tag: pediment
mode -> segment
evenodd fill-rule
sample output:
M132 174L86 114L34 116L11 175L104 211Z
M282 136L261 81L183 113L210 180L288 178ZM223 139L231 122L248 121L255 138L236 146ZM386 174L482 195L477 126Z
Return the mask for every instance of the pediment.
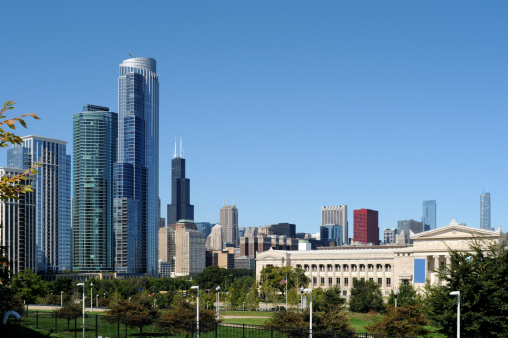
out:
M469 239L474 237L479 238L492 238L492 239L500 237L500 233L493 231L477 228L468 227L463 225L451 225L431 230L419 233L411 236L412 241L427 240L442 240L446 239L450 240L463 239Z
M285 253L278 252L273 250L269 250L261 253L258 253L256 257L256 260L279 260L287 258Z

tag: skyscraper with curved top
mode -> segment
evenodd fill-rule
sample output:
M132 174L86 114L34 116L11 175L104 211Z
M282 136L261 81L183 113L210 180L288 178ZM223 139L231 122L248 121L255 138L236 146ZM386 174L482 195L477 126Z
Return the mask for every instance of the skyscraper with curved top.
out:
M152 58L133 58L124 60L120 67L119 83L118 136L118 151L117 162L114 166L114 219L115 271L130 273L148 273L154 276L157 272L158 236L159 213L158 209L159 155L159 85L156 70L156 60Z

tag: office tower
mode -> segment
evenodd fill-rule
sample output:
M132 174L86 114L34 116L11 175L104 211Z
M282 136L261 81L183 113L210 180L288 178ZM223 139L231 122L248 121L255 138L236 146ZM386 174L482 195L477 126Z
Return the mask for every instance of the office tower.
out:
M423 213L422 222L424 227L424 231L426 231L436 229L436 200L426 200L424 201L423 202Z
M119 102L118 117L118 151L117 162L113 166L114 182L114 192L113 215L114 219L115 271L133 273L148 273L154 277L157 272L159 213L158 201L159 163L159 90L158 77L156 73L156 61L152 58L133 58L122 61L119 68L119 85L118 98Z
M33 192L28 192L24 194L19 194L19 199L10 198L6 200L0 200L0 246L5 248L4 256L8 260L10 271L15 274L27 269L36 270L36 199L37 195L34 187ZM5 177L12 177L23 173L24 169L6 168L0 168L0 178ZM31 175L27 177L27 180L20 181L20 185L32 185L34 177Z
M375 245L379 245L379 238L378 215L378 211L373 210L369 209L360 209L358 210L354 210L354 241L357 242L366 244L371 243Z
M113 165L116 161L117 151L118 115L107 108L88 104L83 106L83 111L73 115L73 189L72 212L72 271L79 272L113 271Z
M400 234L404 234L404 243L396 243L399 244L403 244L407 245L412 244L412 240L410 238L411 234L416 234L422 232L423 232L423 224L424 223L415 221L416 220L408 219L410 220L406 220L398 221L397 234L402 235Z
M175 248L176 252L175 261L175 276L184 276L195 275L203 271L206 267L205 240L205 235L197 230L196 226L191 223L178 223L175 232Z
M397 228L388 228L383 230L383 240L384 244L395 244L396 242Z
M31 168L33 162L39 162L42 166L37 168L38 174L34 176L33 186L36 194L36 248L37 264L36 271L42 273L61 272L71 269L71 156L66 154L66 141L37 136L24 136L21 144L15 145L9 150L7 155L8 167L23 169Z
M347 245L349 241L348 234L347 209L347 205L343 205L339 206L325 206L321 207L321 226L332 224L334 224L342 226L342 232L343 230L342 239L342 243Z
M206 238L211 232L212 226L212 224L208 222L199 222L195 223L198 230L199 231L205 234Z
M493 228L491 228L491 201L490 194L491 193L487 192L480 195L480 228L489 230L493 230Z
M158 241L159 239L158 248L159 270L159 276L161 273L161 268L165 267L163 263L161 266L161 261L169 264L169 272L174 274L176 252L175 243L175 230L171 228L165 227L160 227L158 233Z
M213 250L222 250L223 246L223 242L222 227L220 224L216 224L211 230L211 232L208 236L206 240L206 248Z
M234 204L232 206L228 205L223 206L220 211L220 224L222 227L222 238L223 242L231 243L235 246L239 246L238 229L238 210Z
M190 204L190 180L185 177L185 160L183 156L182 144L180 142L180 155L177 157L176 148L176 141L175 143L175 148L172 163L172 203L167 206L167 212L168 224L175 224L181 220L194 220L194 206Z
M279 224L274 224L269 226L271 229L271 231L274 235L285 236L289 238L295 238L296 234L296 226L295 224L283 223L277 223Z
M335 246L340 246L343 244L342 235L343 235L342 226L334 224L330 224L332 225L324 225L320 227L320 240L326 243L328 243L333 242Z

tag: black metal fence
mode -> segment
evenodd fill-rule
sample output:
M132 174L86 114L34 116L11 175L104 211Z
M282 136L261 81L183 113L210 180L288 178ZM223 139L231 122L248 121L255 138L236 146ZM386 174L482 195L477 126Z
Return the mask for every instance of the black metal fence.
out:
M98 314L86 315L84 328L82 314L77 314L72 317L62 318L50 313L41 313L34 311L19 320L9 319L9 330L13 332L30 329L48 336L56 333L61 337L100 337L104 338L139 337L198 337L196 327L196 321L190 320L186 322L170 323L160 319L152 319L142 322L143 326L133 326L125 323L137 324L134 318L114 317L108 317ZM199 338L216 338L220 337L229 338L305 338L310 336L309 329L286 328L270 326L263 326L243 324L215 323L206 323L200 322ZM346 333L335 331L313 331L312 338L411 338L406 336L394 336L359 333Z

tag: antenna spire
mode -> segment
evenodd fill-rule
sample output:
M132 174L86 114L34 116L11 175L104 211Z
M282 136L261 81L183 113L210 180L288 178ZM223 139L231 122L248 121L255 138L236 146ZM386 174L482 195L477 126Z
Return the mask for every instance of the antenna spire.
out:
M177 154L176 156L177 153L176 152L177 143L176 142L176 136L175 138L175 145L174 149L173 158L176 158Z

